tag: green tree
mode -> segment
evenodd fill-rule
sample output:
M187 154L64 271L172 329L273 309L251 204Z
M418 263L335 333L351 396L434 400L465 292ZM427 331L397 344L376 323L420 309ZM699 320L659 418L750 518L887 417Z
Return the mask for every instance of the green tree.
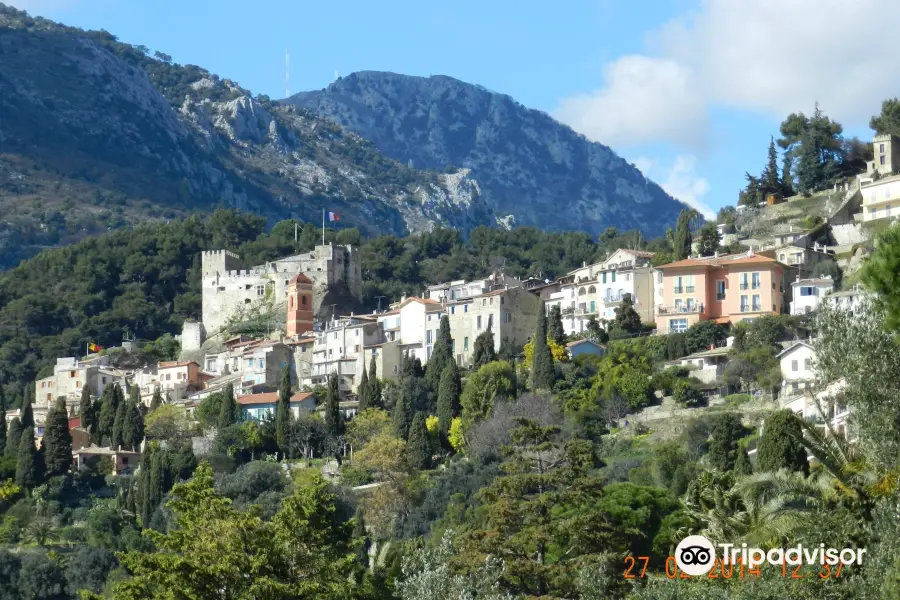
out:
M5 400L3 394L2 384L0 384L0 456L5 455L7 440L7 432L6 409Z
M162 396L160 387L156 385L152 398L151 403L149 407L149 411L153 412L163 404Z
M585 338L595 343L604 345L608 343L609 339L609 336L607 332L600 324L595 315L590 315L585 330Z
M692 217L690 209L684 209L679 215L676 225L673 246L673 257L675 261L681 260L690 257L692 242L693 241L690 226Z
M807 117L802 113L792 113L782 123L780 129L782 136L778 141L780 147L797 160L797 181L799 192L807 194L829 186L833 178L837 175L842 156L842 126L824 115L816 102L813 116Z
M22 429L20 421L18 417L15 417L10 420L6 441L6 447L4 452L4 456L9 457L17 457L19 445L22 434Z
M492 331L492 322L489 320L485 331L481 333L476 337L473 348L472 361L471 370L476 370L487 364L497 360L497 356L494 344L494 337Z
M358 397L358 414L369 408L370 404L369 397L369 393L368 374L364 364L363 366L357 393Z
M702 401L702 397L695 381L691 378L682 378L677 380L673 383L672 390L673 400L679 404L688 407L696 407L700 405Z
M436 394L438 390L441 376L446 365L453 361L452 352L452 345L453 341L451 336L449 319L448 315L444 314L441 319L439 332L433 346L431 355L426 366L425 379L426 384L431 392Z
M413 407L408 395L401 392L395 403L391 417L392 419L392 425L396 436L405 440L409 434L409 429L413 416Z
M543 302L539 308L535 333L532 339L533 343L532 380L532 389L552 390L556 377L552 354L547 341L547 322Z
M565 346L567 339L563 325L560 306L558 304L554 304L550 310L548 321L548 334L549 338L559 345Z
M883 308L885 315L885 326L892 331L900 331L900 227L891 227L878 236L875 246L876 250L863 266L861 278L866 287L877 295L879 304Z
M874 116L870 120L869 127L875 131L878 135L890 134L891 135L900 136L900 99L895 98L883 100L880 113Z
M803 437L800 421L792 411L785 409L774 413L765 420L762 434L759 439L757 455L757 472L772 472L784 469L791 471L801 471L805 474L809 474L809 467L806 450L800 441Z
M337 375L333 374L328 377L328 387L326 397L325 418L325 422L327 433L334 438L344 434L345 424L340 407L340 397L339 384Z
M368 395L367 408L383 408L382 391L381 383L377 376L376 360L374 355L371 359L368 380Z
M95 404L91 396L91 390L90 386L86 384L82 390L81 395L79 413L81 428L88 432L89 437L98 427L98 416Z
M217 423L217 428L221 430L226 428L236 423L240 420L240 409L235 398L234 393L233 385L230 383L225 386L224 397L220 409L219 417Z
M700 255L705 256L713 256L718 249L720 245L722 237L715 223L706 223L700 228L698 238Z
M627 337L639 334L643 331L643 326L640 316L634 308L634 301L633 296L629 293L625 293L619 305L615 310L615 318L611 327L610 338L623 337Z
M115 420L117 413L119 397L117 391L118 384L105 387L100 400L101 405L99 419L99 426L97 439L96 443L99 445L103 443L103 438L112 439Z
M671 333L667 335L667 356L669 360L676 360L685 356L688 354L685 336L685 333Z
M512 379L513 372L508 362L502 361L495 361L480 368L467 379L460 399L463 421L466 427L470 427L474 423L487 417L496 403L510 399L514 387Z
M22 489L31 490L42 483L44 471L42 461L35 444L34 426L23 428L20 440L17 459L15 483Z
M718 418L712 432L708 455L711 465L715 468L724 472L733 470L739 455L738 440L744 435L744 429L738 416L733 414L725 414Z
M125 447L134 450L138 449L145 436L144 412L141 409L141 401L139 395L137 386L132 386L131 398L129 399L124 420L122 440Z
M753 467L748 454L745 448L739 447L737 451L737 458L733 467L733 471L736 476L747 476L753 474Z
M33 427L35 423L34 420L32 403L30 399L30 395L29 390L31 386L28 386L24 394L20 420L23 428Z
M48 413L46 420L43 441L45 449L44 459L48 476L64 475L69 471L73 462L72 450L73 446L72 438L68 426L68 416L64 397L59 397L54 406Z
M369 556L369 552L371 548L371 540L369 539L363 512L361 507L357 507L354 519L353 538L361 542L356 550L356 559L359 566L364 569L368 569L370 564Z
M437 409L437 416L439 420L439 426L443 438L446 439L453 418L459 414L460 408L461 380L458 368L455 361L451 360L446 366L442 374L438 392Z
M411 467L415 469L426 469L430 468L432 455L430 438L426 426L426 415L422 412L417 412L414 417L410 425L407 445L406 449L408 462Z
M688 354L709 350L711 346L717 346L725 342L727 335L726 330L720 325L712 321L700 321L687 329L684 334L685 351Z
M276 422L276 440L278 447L286 459L288 449L291 427L292 415L290 407L290 400L292 393L289 366L282 367L275 418Z
M125 433L126 417L129 411L128 402L123 400L118 405L116 412L110 444L112 448L122 448L126 447L125 440Z

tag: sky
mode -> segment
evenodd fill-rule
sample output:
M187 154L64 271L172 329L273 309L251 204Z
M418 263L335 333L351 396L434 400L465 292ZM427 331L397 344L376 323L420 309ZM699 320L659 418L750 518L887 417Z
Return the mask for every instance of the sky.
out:
M886 98L900 96L893 39L882 31L884 24L900 24L900 3L895 0L705 0L457 0L453 2L269 0L260 4L231 0L1 0L38 15L83 28L105 29L125 41L170 54L176 62L199 65L248 89L277 98L300 91L324 88L337 77L361 70L383 70L412 75L444 74L509 95L528 107L545 111L590 139L608 145L676 197L709 216L722 206L735 204L746 173L758 174L764 165L770 136L777 137L780 122L791 112L811 113L817 100L824 113L843 124L845 135L870 140L869 120ZM289 88L286 84L286 53L290 55Z

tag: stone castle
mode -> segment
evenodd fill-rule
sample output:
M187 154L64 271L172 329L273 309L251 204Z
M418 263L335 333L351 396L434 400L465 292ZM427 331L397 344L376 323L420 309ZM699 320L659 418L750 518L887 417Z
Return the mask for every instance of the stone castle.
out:
M300 273L312 282L312 312L317 317L330 310L330 305L325 303L329 293L338 290L344 295L348 294L358 301L362 295L361 266L358 249L349 245L319 245L312 251L280 259L250 268L245 268L239 255L226 250L206 251L202 253L202 331L194 331L198 325L185 326L186 337L203 339L217 335L229 320L248 308L264 300L270 300L276 309L284 312L288 299L288 292L291 280Z

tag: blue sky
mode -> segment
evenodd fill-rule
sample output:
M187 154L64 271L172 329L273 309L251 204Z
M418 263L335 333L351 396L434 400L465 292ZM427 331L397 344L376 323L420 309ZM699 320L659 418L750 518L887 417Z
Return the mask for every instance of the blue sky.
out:
M567 0L555 3L535 0L457 0L453 3L401 0L324 2L281 0L256 3L222 0L4 0L33 13L84 28L106 29L125 41L169 53L177 62L198 64L257 93L281 99L285 91L285 51L290 51L290 91L324 88L336 77L360 70L385 70L414 75L446 74L508 94L525 105L548 112L591 139L607 144L674 195L708 213L736 201L746 171L758 173L765 159L769 135L777 135L778 123L792 111L810 112L817 99L825 112L845 125L845 135L871 136L866 123L884 98L900 95L892 41L880 31L880 23L900 23L900 3L882 0L662 0Z

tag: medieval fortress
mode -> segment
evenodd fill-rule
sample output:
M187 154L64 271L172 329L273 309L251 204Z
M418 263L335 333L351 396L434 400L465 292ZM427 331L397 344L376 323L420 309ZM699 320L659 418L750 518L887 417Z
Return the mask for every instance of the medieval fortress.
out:
M196 345L189 340L199 336L200 340L217 335L230 320L240 316L243 312L265 300L271 302L276 310L284 312L287 298L289 281L296 275L303 274L313 282L313 313L317 316L330 308L322 303L329 292L341 287L357 300L362 298L361 266L359 252L354 246L330 245L317 245L313 251L284 258L246 269L239 255L226 250L206 251L202 253L202 331L197 331L197 324L185 325L185 340L188 346Z

